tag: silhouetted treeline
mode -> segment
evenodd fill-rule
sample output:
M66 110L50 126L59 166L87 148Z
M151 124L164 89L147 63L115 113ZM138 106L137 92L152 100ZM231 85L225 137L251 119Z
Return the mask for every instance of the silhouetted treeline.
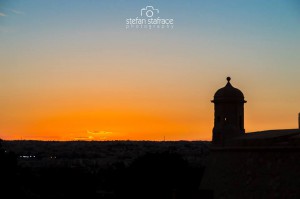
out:
M6 195L12 192L11 196L16 196L16 194L14 194L16 190L18 191L15 186L17 178L16 173L17 175L17 157L14 152L8 151L2 147L3 142L0 138L0 190L1 190L0 194L0 198L2 198Z
M187 161L180 155L176 153L163 152L161 153L149 153L134 160L126 172L120 188L117 193L121 196L126 196L126 198L143 198L147 199L160 198L168 199L179 198L194 198L200 195L198 188L204 169L201 165L195 168L189 166Z
M131 198L155 199L160 198L168 199L179 198L187 199L192 198L211 198L211 193L202 192L198 190L204 169L202 165L202 161L208 153L208 142L93 142L47 142L25 141L3 141L5 148L11 150L15 149L15 154L6 152L1 147L1 162L5 162L1 168L2 173L11 169L5 174L12 183L5 186L10 188L6 189L5 193L12 198L11 196L33 199L41 198L46 199L54 198L58 199L63 198L85 198L90 199L99 198L108 199Z

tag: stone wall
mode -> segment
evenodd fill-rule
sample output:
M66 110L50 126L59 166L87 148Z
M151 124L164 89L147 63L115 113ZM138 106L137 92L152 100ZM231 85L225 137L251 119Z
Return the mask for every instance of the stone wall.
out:
M206 163L206 169L199 189L206 189L213 190L215 199L232 199L236 198L241 199L251 198L255 199L264 198L289 198L300 198L300 148L293 147L291 148L270 148L266 147L256 148L242 148L226 148L212 149Z

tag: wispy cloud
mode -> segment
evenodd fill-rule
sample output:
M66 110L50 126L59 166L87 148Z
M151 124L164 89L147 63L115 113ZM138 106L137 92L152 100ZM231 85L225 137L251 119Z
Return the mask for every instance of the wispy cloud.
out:
M91 140L91 139L94 140L106 140L111 136L112 132L106 131L91 130L87 130L86 133L87 133L87 137Z
M106 140L111 136L112 132L106 131L90 130L86 130L86 134L84 134L79 136L75 136L73 137L72 135L74 141L75 140L79 140L77 141L81 140L85 141L100 140Z
M1 10L4 10L2 11L0 13L0 17L8 16L8 15L12 13L18 15L23 15L24 13L24 12L17 10L5 8L1 8ZM5 11L5 13L3 12L4 11Z
M75 137L74 140L91 140L95 138L92 136L81 136L79 137Z
M107 135L112 133L113 132L103 131L91 131L87 130L87 133L92 134L103 135Z
M23 14L25 13L17 10L10 9L12 10L9 10L15 14Z

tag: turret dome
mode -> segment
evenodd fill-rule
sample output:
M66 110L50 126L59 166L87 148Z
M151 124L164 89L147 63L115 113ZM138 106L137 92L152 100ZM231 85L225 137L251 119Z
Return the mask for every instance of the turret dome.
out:
M244 96L242 92L238 89L233 87L230 82L231 78L229 77L227 77L227 82L226 86L218 90L217 91L214 96L214 100L211 102L237 102L239 101L245 103Z

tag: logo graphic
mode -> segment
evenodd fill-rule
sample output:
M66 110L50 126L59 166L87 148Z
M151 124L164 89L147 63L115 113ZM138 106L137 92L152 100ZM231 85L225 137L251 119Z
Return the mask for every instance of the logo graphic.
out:
M146 29L150 30L155 29L173 29L174 27L174 19L172 18L162 18L159 16L160 12L161 11L153 6L147 6L145 7L140 9L140 18L139 16L131 18L126 18L126 24L125 28L128 29Z
M153 6L146 6L146 8L142 8L141 11L141 15L142 17L144 13L147 17L151 17L155 14L153 13L157 13L158 15L159 11L158 9L154 9Z

